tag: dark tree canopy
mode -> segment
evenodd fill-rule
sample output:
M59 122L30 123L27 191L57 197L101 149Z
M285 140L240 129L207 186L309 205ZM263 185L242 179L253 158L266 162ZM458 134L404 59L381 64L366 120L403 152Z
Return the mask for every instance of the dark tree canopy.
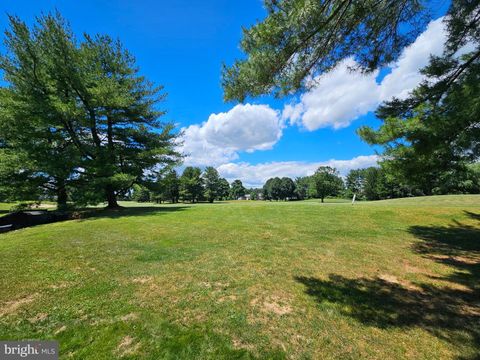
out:
M230 194L230 185L226 179L225 178L221 178L219 179L218 188L218 198L221 200L226 200L229 198Z
M320 166L317 170L313 176L313 180L315 184L315 188L318 196L321 199L322 203L327 196L335 196L339 194L343 189L343 181L336 169L328 166Z
M193 202L197 201L202 197L203 193L203 180L201 176L201 169L197 167L189 167L191 166L185 168L180 178L180 196L185 200Z
M284 95L302 88L307 77L328 71L341 61L353 56L363 70L370 71L394 61L400 54L403 48L412 42L423 28L429 19L428 10L425 6L426 1L416 0L367 0L361 1L343 0L264 0L268 14L266 18L243 32L243 38L240 45L246 56L246 60L238 60L230 67L223 67L223 84L225 99L242 101L249 96L256 96L273 92L278 95Z
M211 167L206 167L202 176L203 176L204 188L205 188L204 195L207 201L212 202L219 197L221 191L220 186L220 177L218 172L215 168Z
M179 199L180 185L180 181L177 172L173 169L168 169L166 173L161 176L157 179L157 185L155 191L154 191L156 199L162 201L169 201L173 203L177 203Z
M246 190L241 181L237 179L232 182L230 189L230 195L232 199L237 200L237 199L242 197L245 196L246 192Z
M263 192L265 199L270 200L283 200L292 199L297 197L295 192L296 188L295 182L290 178L286 177L280 178L277 177L268 179L263 188Z

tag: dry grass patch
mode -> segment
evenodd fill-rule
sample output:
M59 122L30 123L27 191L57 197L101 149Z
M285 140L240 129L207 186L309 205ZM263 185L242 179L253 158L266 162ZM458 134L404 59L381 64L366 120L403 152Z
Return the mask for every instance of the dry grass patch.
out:
M38 296L37 292L33 294L14 300L10 301L6 303L0 307L0 317L3 317L9 315L16 314L18 310L19 310L26 305L27 305L33 302Z

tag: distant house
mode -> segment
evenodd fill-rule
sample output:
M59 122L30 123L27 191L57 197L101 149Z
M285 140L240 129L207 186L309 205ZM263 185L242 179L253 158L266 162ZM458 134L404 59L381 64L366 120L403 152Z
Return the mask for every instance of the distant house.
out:
M249 194L247 194L243 196L237 198L237 200L251 200L251 195Z

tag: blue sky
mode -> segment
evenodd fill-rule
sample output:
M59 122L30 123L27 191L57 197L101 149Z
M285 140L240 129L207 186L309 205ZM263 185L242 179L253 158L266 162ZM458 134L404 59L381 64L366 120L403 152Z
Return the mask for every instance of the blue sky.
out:
M368 77L363 77L347 72L344 64L326 78L318 78L318 87L309 92L290 99L275 100L268 97L247 100L248 105L224 102L220 83L221 63L231 64L234 59L242 56L238 46L242 29L265 17L261 0L197 0L154 1L98 0L69 1L51 0L3 0L0 17L0 28L7 28L7 13L18 15L30 24L38 14L57 9L68 19L75 33L80 37L82 33L105 33L119 38L136 57L141 72L156 83L164 85L169 97L163 106L168 112L165 119L176 123L185 131L183 151L188 155L184 164L202 166L213 165L229 180L239 178L251 186L258 186L270 176L299 176L312 173L319 164L335 165L343 174L352 168L375 165L375 149L362 142L354 131L361 125L379 125L372 112L379 102L393 96L403 96L422 79L417 70L425 64L429 53L441 52L444 34L442 22L432 23L420 39L409 48L399 62ZM433 1L437 7L435 18L443 14L448 1Z

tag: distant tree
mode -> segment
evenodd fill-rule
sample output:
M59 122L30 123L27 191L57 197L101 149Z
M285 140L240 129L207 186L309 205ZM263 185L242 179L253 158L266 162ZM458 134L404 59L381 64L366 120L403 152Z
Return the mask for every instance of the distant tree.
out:
M298 199L301 200L307 199L309 197L308 190L311 182L311 177L305 176L307 177L297 177L295 180L295 194Z
M470 164L467 168L467 175L462 184L463 192L466 193L479 194L480 192L480 163L476 162L478 163Z
M203 193L203 180L201 176L201 169L197 167L186 167L183 172L180 178L180 195L184 201L186 200L194 203L200 199Z
M295 197L295 184L292 179L287 177L283 177L282 179L281 177L281 188L280 192L282 200L291 199Z
M173 169L169 169L164 175L159 177L155 185L154 196L156 201L169 201L173 203L177 203L179 198L179 193L180 181L178 177L177 172Z
M277 177L268 179L263 188L266 201L267 200L279 200L283 198L283 192L282 181L280 178Z
M133 185L132 196L132 200L139 202L150 202L151 200L151 195L150 190L146 187L142 185L136 184Z
M347 196L351 198L355 193L358 199L364 197L365 169L351 169L345 179L345 184L347 192Z
M206 167L202 176L203 178L205 192L204 193L205 198L211 203L220 196L220 177L218 172L215 168L211 167Z
M317 195L321 200L323 204L324 198L328 196L334 196L339 194L339 192L343 190L343 181L339 175L337 169L327 166L320 166L317 170L313 176L314 181Z
M355 192L359 198L363 198L367 200L377 200L391 198L423 195L420 189L402 183L394 173L390 173L388 168L384 164L380 167L372 167L361 169L352 170L347 176L346 181L347 190L350 196Z
M269 178L265 183L262 189L264 198L264 200L273 200L272 196L271 195L271 189L273 178Z
M178 177L177 172L174 170L170 170L172 171L167 172L163 179L164 189L163 189L165 196L165 198L170 200L173 203L177 203L179 198L179 195L180 181Z
M259 200L260 196L261 196L260 194L262 193L262 189L256 188L250 188L252 189L247 189L247 195L248 193L251 197L251 200Z
M231 197L236 200L237 199L241 197L245 196L246 190L240 180L236 180L232 182L230 190Z
M371 167L363 170L363 177L364 175L363 184L363 194L367 200L378 200L387 197L386 180L384 171L380 168L376 167Z
M225 200L229 199L230 195L230 185L226 179L222 178L219 179L218 190L218 196L220 200Z

